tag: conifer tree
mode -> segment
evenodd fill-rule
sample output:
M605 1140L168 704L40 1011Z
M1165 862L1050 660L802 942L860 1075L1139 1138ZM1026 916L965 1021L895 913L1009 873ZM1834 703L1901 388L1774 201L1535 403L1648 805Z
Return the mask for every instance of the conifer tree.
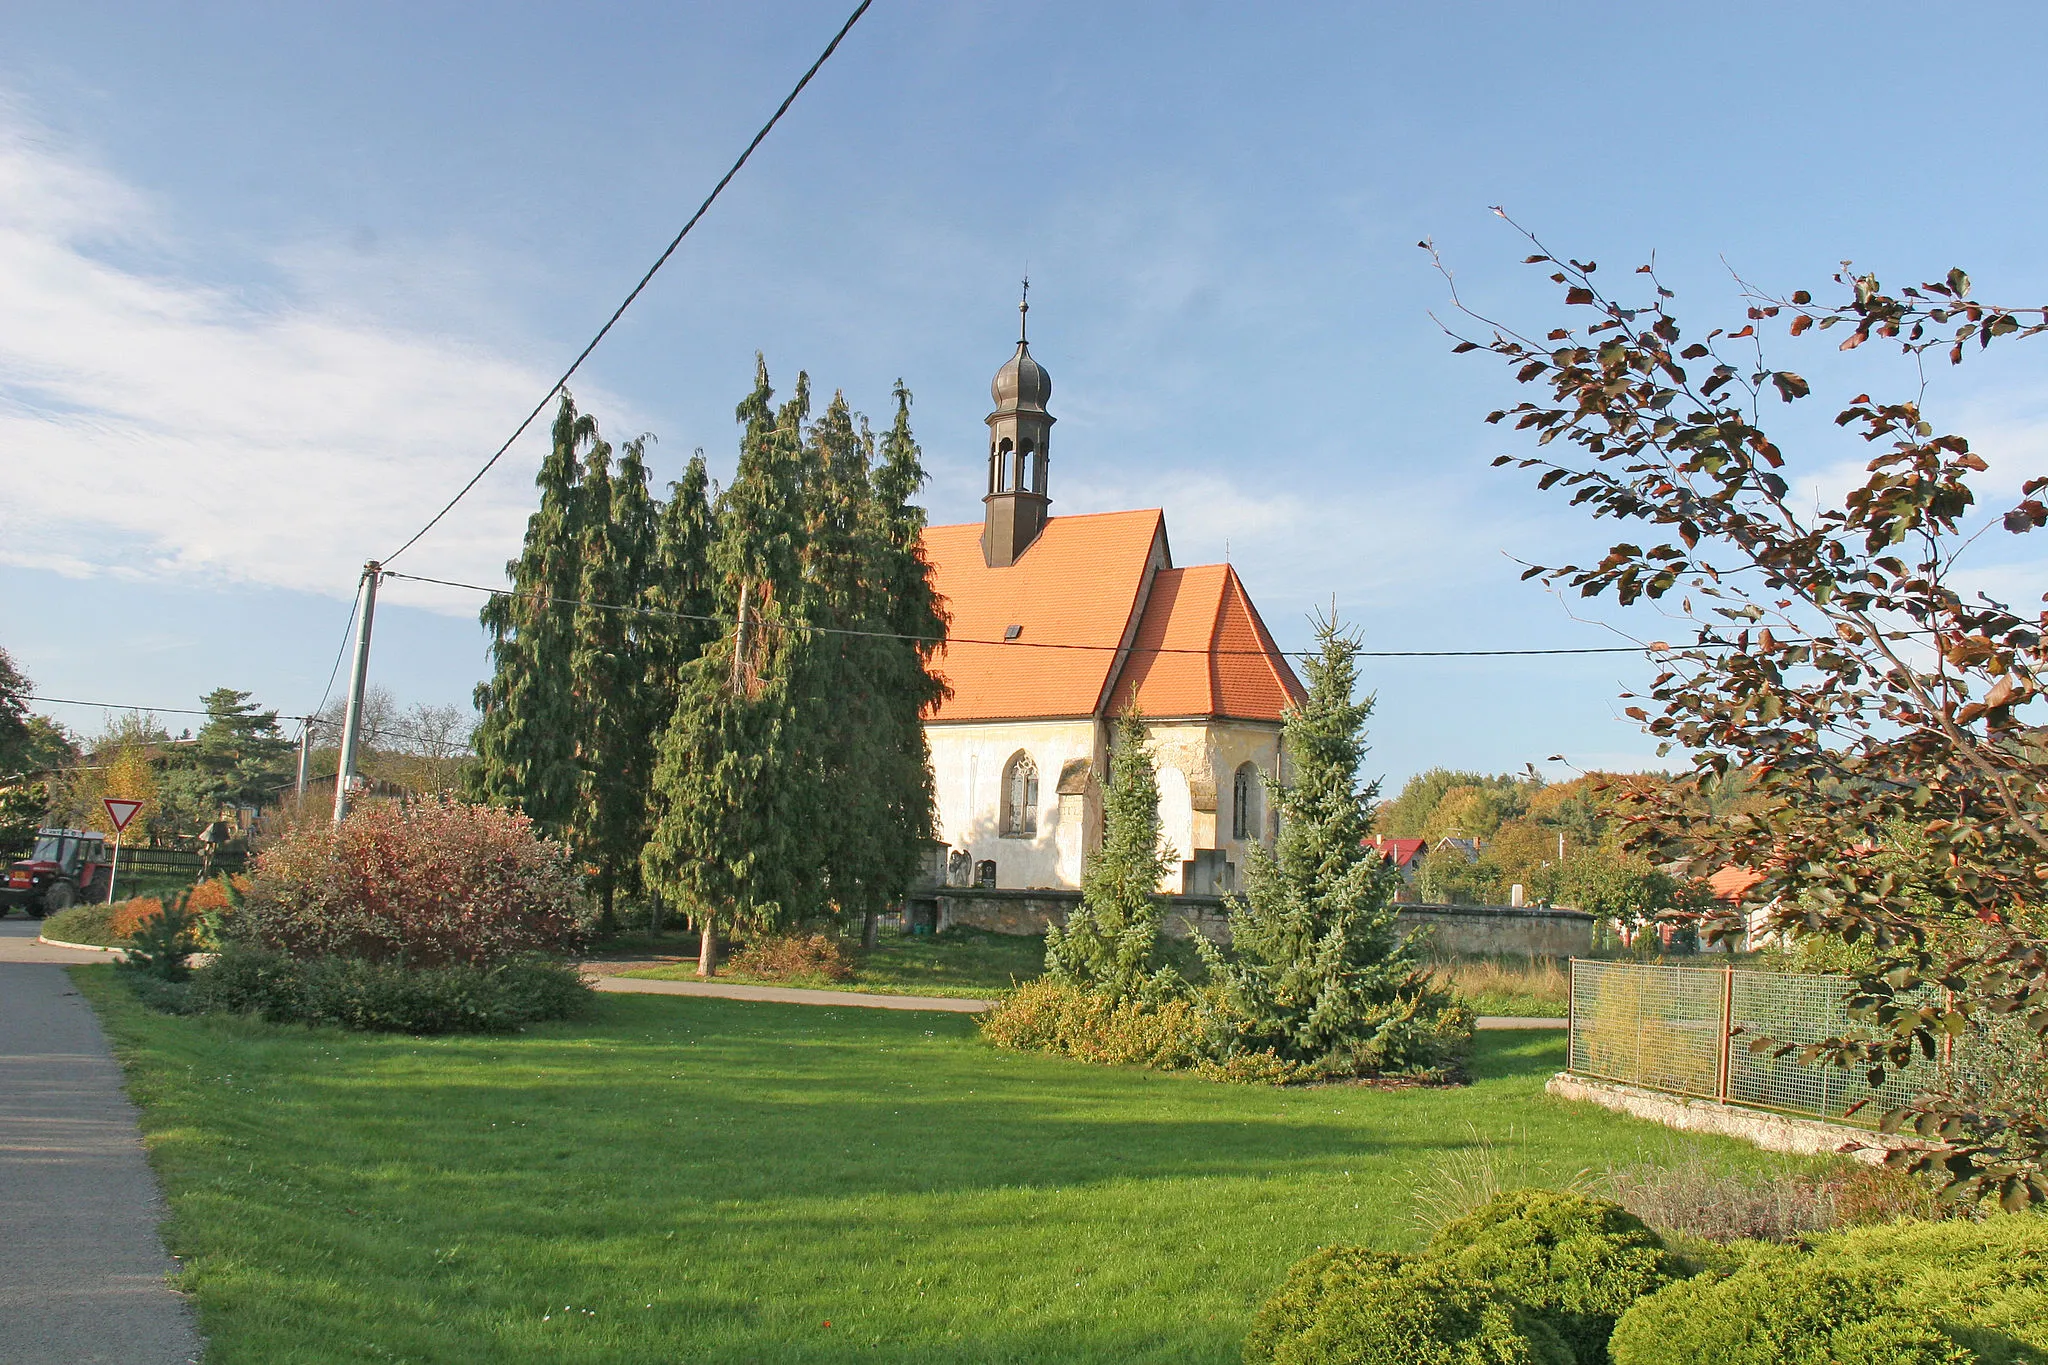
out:
M718 509L718 536L711 562L737 620L685 668L683 687L662 739L654 781L657 815L641 864L650 886L683 907L701 930L699 974L713 973L720 933L765 928L814 910L818 896L818 847L804 820L813 810L806 782L813 747L801 727L808 710L799 699L804 637L794 611L801 601L803 422L808 415L808 378L800 375L796 394L776 412L765 364L757 358L756 386L735 413L744 428L739 468Z
M592 868L604 926L613 925L616 894L636 883L638 857L647 833L647 794L652 769L649 662L641 618L627 608L638 604L647 576L657 512L647 493L643 438L626 444L615 475L606 442L595 440L587 457L581 491L580 564L571 671L578 705L579 792L570 832L571 847Z
M684 669L719 632L711 618L721 614L710 560L716 535L706 463L701 450L694 454L681 480L670 484L668 501L661 505L648 574L640 600L649 613L643 619L649 657L647 675L659 713L650 728L655 734L673 711L674 699L680 694Z
M1372 699L1355 700L1357 640L1331 619L1317 620L1320 655L1307 661L1308 696L1285 714L1284 741L1293 781L1269 781L1281 822L1274 851L1254 845L1246 856L1245 893L1231 908L1231 945L1227 951L1197 940L1220 995L1213 1025L1219 1057L1268 1050L1326 1076L1439 1070L1455 1064L1470 1040L1470 1012L1434 983L1398 930L1393 895L1399 876L1366 840L1377 785L1357 785Z
M885 857L874 894L863 905L863 943L873 948L879 911L900 899L918 873L926 845L933 839L934 783L923 717L948 695L944 683L931 672L931 661L948 631L948 620L932 583L932 568L922 550L926 511L914 501L926 479L909 421L910 393L899 378L893 391L897 412L881 444L881 463L874 473L868 541L874 561L869 574L881 604L877 623L894 637L879 648L877 695L871 740L878 762L869 798L874 836Z
M271 797L284 776L291 744L280 732L276 710L263 711L249 701L249 693L223 687L213 690L201 700L209 718L197 733L190 755L192 763L204 776L207 797L212 803L258 804Z
M479 616L490 637L494 676L476 689L475 702L482 715L473 738L477 756L470 779L473 796L495 803L517 806L551 836L562 834L573 821L582 780L577 758L578 714L571 663L575 640L575 601L580 585L580 454L595 438L595 422L578 414L572 399L564 393L553 425L551 449L535 481L541 492L540 508L529 518L521 555L506 566L512 592L489 599Z
M1046 940L1046 976L1119 1001L1134 999L1156 1001L1172 996L1182 985L1171 967L1155 966L1160 910L1156 896L1159 882L1176 857L1173 850L1162 846L1158 783L1141 716L1128 710L1116 723L1110 759L1110 779L1104 798L1104 832L1102 845L1083 871L1082 901L1070 915L1065 929L1049 927Z

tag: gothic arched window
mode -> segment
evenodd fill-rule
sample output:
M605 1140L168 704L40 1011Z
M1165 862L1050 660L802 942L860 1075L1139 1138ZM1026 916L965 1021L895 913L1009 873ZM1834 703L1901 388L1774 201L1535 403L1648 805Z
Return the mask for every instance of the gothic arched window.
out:
M1036 765L1027 753L1019 750L1006 764L1003 778L1000 832L1003 837L1029 838L1036 835L1036 815L1039 798L1039 780Z
M1259 792L1258 770L1253 762L1246 762L1237 768L1233 785L1232 812L1233 838L1241 841L1258 838Z

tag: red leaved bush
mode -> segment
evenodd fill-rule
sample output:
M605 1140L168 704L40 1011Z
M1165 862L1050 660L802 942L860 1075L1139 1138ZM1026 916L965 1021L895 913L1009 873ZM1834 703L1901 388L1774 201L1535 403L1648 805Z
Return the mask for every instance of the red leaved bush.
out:
M259 854L247 905L234 919L234 935L299 958L337 956L420 967L486 965L526 952L566 953L580 946L585 934L568 853L560 844L537 837L527 817L504 809L447 800L365 803L338 828L310 822L292 830Z

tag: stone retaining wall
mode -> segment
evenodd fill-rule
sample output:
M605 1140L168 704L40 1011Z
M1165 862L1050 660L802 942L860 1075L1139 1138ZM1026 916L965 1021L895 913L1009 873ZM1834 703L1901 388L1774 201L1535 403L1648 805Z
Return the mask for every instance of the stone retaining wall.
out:
M1844 1155L1872 1165L1881 1165L1892 1150L1926 1148L1931 1144L1908 1137L1741 1107L1712 1100L1684 1097L1613 1082L1559 1073L1547 1083L1547 1093L1560 1098L1586 1101L1681 1131L1704 1132L1746 1140L1765 1150L1810 1155Z
M1426 931L1431 951L1444 954L1508 954L1564 958L1590 954L1594 916L1575 911L1541 908L1402 905L1397 922L1403 932ZM1079 891L1047 889L941 888L929 895L937 901L937 929L959 924L1003 934L1038 935L1051 924L1062 925L1082 897ZM1225 897L1177 895L1160 897L1163 931L1178 938L1199 934L1221 944L1229 941L1228 909Z

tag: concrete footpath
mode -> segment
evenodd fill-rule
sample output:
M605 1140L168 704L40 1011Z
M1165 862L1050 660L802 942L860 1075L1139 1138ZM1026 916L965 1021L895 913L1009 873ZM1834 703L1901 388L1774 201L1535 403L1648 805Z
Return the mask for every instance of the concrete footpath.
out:
M600 975L595 970L606 964L590 963L584 969L594 989L607 992L695 996L824 1006L976 1013L988 1011L996 1002L984 999L912 996L804 988L759 986L715 981L667 980ZM1486 1016L1478 1017L1476 1025L1481 1030L1562 1029L1567 1025L1564 1019Z
M0 921L0 1360L10 1365L82 1365L87 1362L119 1362L123 1365L186 1365L201 1358L202 1346L189 1307L165 1280L177 1267L159 1240L162 1198L144 1156L135 1110L123 1093L121 1075L94 1014L73 988L64 963L107 961L105 954L50 948L33 942L41 925L13 916Z

